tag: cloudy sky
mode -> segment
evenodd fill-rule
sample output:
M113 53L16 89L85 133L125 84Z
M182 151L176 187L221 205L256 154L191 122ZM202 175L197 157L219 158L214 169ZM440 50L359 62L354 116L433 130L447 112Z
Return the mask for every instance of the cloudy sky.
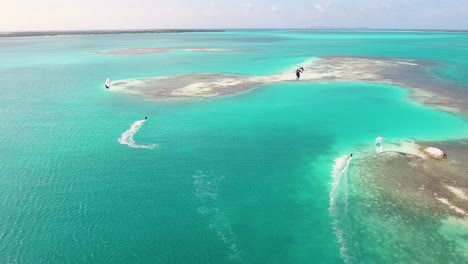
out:
M106 29L188 28L299 28L322 27L347 27L433 29L468 29L468 0L302 0L248 0L244 1L214 0L53 0L3 0L0 9L0 31Z

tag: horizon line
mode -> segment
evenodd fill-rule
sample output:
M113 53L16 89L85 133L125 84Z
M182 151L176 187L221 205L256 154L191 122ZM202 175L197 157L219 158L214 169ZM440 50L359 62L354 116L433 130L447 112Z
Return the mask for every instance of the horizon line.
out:
M354 31L375 32L422 32L445 33L468 33L468 29L465 30L461 29L425 29L381 28L374 28L358 27L354 28L328 27L308 27L306 28L200 28L184 29L180 28L172 29L169 28L165 29L104 29L82 30L51 30L29 31L14 31L4 32L0 31L0 38L33 37L71 36L88 35L137 34L160 34L169 33L173 34L188 33L204 33L202 32L219 33L229 31L248 31L271 30L310 31L310 32L333 31L350 32Z
M170 28L172 27L162 28L114 28L78 29L54 29L32 30L1 30L0 33L12 33L35 32L74 32L115 31L146 31L169 30L381 30L404 31L458 31L462 32L464 31L468 31L468 28L464 29L442 28L404 28L382 27L345 27L337 26L339 27L325 26L310 26L308 27L219 27L221 28L213 27L178 27Z

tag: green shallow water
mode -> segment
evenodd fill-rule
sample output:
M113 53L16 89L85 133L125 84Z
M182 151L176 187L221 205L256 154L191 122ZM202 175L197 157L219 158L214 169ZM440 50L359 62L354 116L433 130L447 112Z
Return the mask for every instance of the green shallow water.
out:
M246 74L273 74L316 55L361 55L427 59L450 65L438 78L444 78L468 66L460 58L467 35L431 33L250 31L233 31L224 33L117 35L0 39L0 53L5 61L0 67L0 140L2 144L0 172L0 259L8 263L107 263L302 263L307 262L330 263L392 263L409 261L404 249L413 247L414 241L405 236L415 223L423 224L421 239L439 239L437 255L426 258L427 252L419 248L411 256L422 263L455 262L460 259L454 245L432 235L434 223L409 216L410 221L393 225L377 217L366 218L367 211L358 205L366 201L349 201L354 213L330 215L331 169L335 158L367 145L372 148L374 137L384 135L390 140L411 138L435 140L467 137L468 124L459 117L409 102L407 91L398 87L359 83L297 83L263 86L246 93L220 98L197 100L156 100L130 96L102 89L105 77L119 79L184 73L215 72ZM131 55L97 55L89 52L106 49L175 46L219 47L239 49L231 53L198 53L176 50L161 54ZM135 121L145 116L150 117L133 138L138 144L158 144L154 149L137 149L119 144L118 139ZM395 247L371 243L380 229ZM337 222L348 244L344 255L336 232ZM348 219L359 219L362 225L347 224ZM463 78L453 80L463 84Z

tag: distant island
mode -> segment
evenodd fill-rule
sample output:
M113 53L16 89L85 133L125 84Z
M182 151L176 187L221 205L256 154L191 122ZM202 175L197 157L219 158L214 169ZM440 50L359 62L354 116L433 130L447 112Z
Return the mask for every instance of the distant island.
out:
M115 34L130 34L153 33L185 33L208 32L224 32L228 30L278 30L271 28L255 28L251 29L241 28L231 28L227 29L160 29L128 30L92 30L62 31L58 30L54 31L29 31L7 32L0 32L0 38L13 37L24 37L47 36L74 35L92 35ZM328 27L312 26L308 28L290 28L286 30L316 31L391 31L400 32L409 31L432 32L442 32L463 33L467 33L468 30L444 29L402 29L380 28L372 28L356 27L358 28L350 27L351 28L343 27Z
M335 31L333 30L340 31L380 31L403 32L413 32L411 31L418 32L452 32L467 33L468 29L453 29L445 28L447 29L441 28L388 28L380 27L382 28L374 27L346 27L344 26L340 27L318 26L311 26L307 28L305 28L305 30L316 31L328 31L326 30Z
M8 32L0 33L0 38L11 37L22 37L45 36L71 35L92 35L115 34L130 34L153 33L182 33L205 32L224 32L224 30L219 30L197 29L156 29L152 30L94 30L72 31L44 31L12 32Z

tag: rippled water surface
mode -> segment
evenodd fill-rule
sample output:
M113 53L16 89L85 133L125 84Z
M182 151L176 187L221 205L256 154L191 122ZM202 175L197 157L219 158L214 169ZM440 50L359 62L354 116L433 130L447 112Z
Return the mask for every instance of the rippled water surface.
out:
M306 83L298 82L266 86L238 95L200 100L169 100L145 99L104 89L104 80L109 77L113 80L187 73L222 73L256 75L277 73L312 57L324 55L381 56L430 60L439 64L430 71L436 77L467 85L468 35L452 33L384 32L230 31L222 33L147 34L0 38L0 143L0 262L11 263L305 263L406 263L411 260L427 263L460 263L463 257L458 244L433 232L442 228L453 230L437 220L394 211L389 207L372 209L367 202L368 190L353 188L353 159L347 172L334 160L366 146L372 149L375 136L385 135L388 140L412 138L431 140L467 137L468 125L462 118L413 103L408 100L408 92L399 87L359 83ZM136 55L97 54L92 52L125 48L171 48L168 52ZM190 51L187 47L224 49L207 52ZM421 246L417 241L425 241L436 249Z

